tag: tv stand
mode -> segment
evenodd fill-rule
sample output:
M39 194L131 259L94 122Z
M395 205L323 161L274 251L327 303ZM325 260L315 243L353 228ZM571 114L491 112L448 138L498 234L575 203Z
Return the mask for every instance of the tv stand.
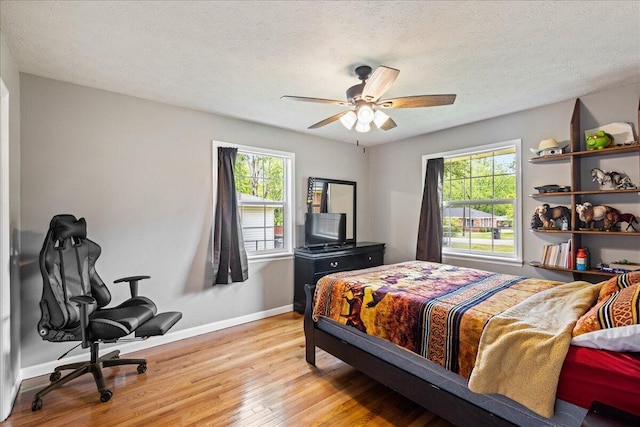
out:
M330 273L367 268L382 265L384 261L384 243L368 242L358 242L337 247L301 248L294 249L294 311L303 314L305 309L306 299L304 288L304 284L315 285L318 279Z

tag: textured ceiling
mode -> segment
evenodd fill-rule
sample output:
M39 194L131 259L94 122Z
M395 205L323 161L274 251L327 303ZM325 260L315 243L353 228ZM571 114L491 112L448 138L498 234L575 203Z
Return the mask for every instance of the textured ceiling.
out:
M576 97L614 87L640 82L640 2L584 1L475 2L299 1L150 2L80 1L57 2L1 0L0 5L0 30L22 72L280 127L340 141L370 145L384 143ZM353 73L356 65L387 66L401 70L397 80L383 98L428 94L457 93L454 105L416 109L386 110L399 126L387 132L375 129L365 135L346 130L338 121L317 130L307 130L308 126L343 110L343 107L281 100L282 94L345 100L345 89L359 82Z

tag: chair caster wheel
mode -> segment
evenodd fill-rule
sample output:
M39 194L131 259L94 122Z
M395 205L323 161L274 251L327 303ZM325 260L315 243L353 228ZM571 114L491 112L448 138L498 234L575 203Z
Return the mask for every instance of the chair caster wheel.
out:
M108 402L111 398L113 394L110 390L105 390L100 393L100 400L103 402Z
M61 373L58 371L54 371L50 376L50 382L54 382L60 379L61 377Z
M31 408L33 412L40 410L42 407L43 402L41 401L43 400L38 397L33 400Z
M140 364L139 366L138 364L137 370L138 374L142 374L146 372L147 368L147 365L145 364Z

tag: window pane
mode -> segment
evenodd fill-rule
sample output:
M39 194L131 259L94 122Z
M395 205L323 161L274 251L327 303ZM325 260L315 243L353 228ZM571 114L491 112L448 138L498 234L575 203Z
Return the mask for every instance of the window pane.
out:
M456 179L449 182L450 192L449 197L444 200L459 201L468 200L470 196L471 189L470 184L471 181L468 179Z
M516 158L514 150L504 151L497 152L494 159L495 165L495 174L516 174Z
M481 154L473 155L471 159L471 173L473 177L482 177L491 176L493 173L493 163L491 153L483 153Z
M445 158L445 166L443 188L443 218L444 238L443 249L447 252L462 252L498 256L502 255L511 257L516 254L514 237L517 178L516 171L516 146L510 148Z
M262 251L271 251L275 249L285 248L286 234L285 217L286 159L281 157L243 151L239 150L236 159L235 169L236 175L236 187L238 198L242 230L245 247L248 253L258 253Z
M515 175L499 175L495 177L494 190L494 197L497 199L515 199L516 195L516 179Z
M471 193L470 198L475 200L486 199L494 199L493 188L493 177L489 176L488 177L474 178L471 179Z

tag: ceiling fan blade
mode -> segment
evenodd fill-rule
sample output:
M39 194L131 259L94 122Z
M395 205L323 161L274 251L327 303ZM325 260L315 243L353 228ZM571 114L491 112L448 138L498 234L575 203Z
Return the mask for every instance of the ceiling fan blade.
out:
M345 106L350 106L351 104L347 101L343 101L327 99L317 98L306 97L292 96L285 96L287 95L281 97L281 99L287 99L297 101L309 102L327 104L331 104Z
M396 123L390 116L383 124L380 128L381 129L386 131L394 128L398 125Z
M324 126L333 122L340 119L343 116L348 113L351 110L347 111L341 112L323 120L308 127L308 129L315 129Z
M383 66L378 66L369 79L367 80L362 92L362 99L369 102L376 101L389 89L399 74L399 70Z
M444 95L424 95L404 97L382 100L375 104L382 108L409 108L426 107L448 105L453 104L456 98L456 94L448 94Z

